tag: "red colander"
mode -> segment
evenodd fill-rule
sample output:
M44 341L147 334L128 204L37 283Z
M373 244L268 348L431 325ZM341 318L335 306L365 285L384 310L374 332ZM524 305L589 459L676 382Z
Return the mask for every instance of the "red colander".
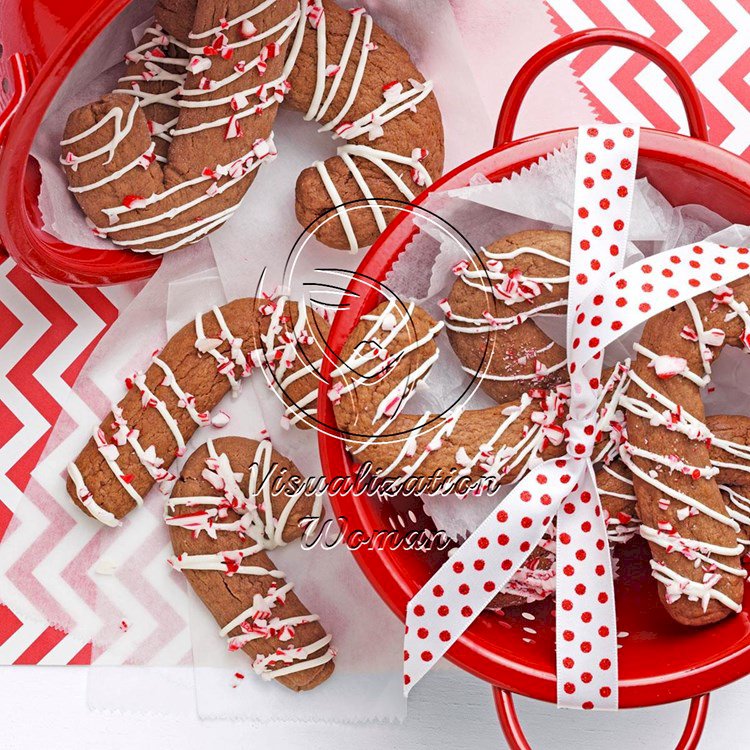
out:
M37 130L58 89L88 46L127 4L129 0L0 0L0 201L0 258L6 251L21 266L38 276L71 285L100 285L124 282L147 277L154 273L161 261L159 257L137 254L127 250L99 250L68 245L44 232L38 204L40 177L37 163L28 155Z
M450 172L419 196L414 203L420 206L431 193L467 186L474 175L482 174L497 182L518 172L576 136L576 129L552 131L513 141L512 137L520 105L531 84L543 69L565 55L596 44L617 45L641 53L662 67L676 88L686 109L691 137L650 129L641 129L638 177L646 177L674 205L698 203L737 223L750 224L750 164L709 143L706 123L696 88L677 60L662 48L640 35L620 30L596 29L576 33L554 42L529 59L513 81L501 109L493 148ZM616 584L618 631L629 634L621 638L619 686L620 704L623 708L644 707L691 698L686 727L677 747L681 750L697 747L706 717L709 692L750 672L750 602L746 596L744 612L705 629L683 628L672 621L660 604L649 572L647 547L633 541L620 552L620 578ZM515 714L512 693L550 702L556 700L553 620L549 603L537 605L532 638L522 629L530 623L509 611L502 619L489 612L481 615L446 654L450 661L492 684L501 726L512 749L528 750L529 746ZM403 548L376 550L364 545L352 553L375 589L397 615L404 620L407 603L434 573L435 563L428 555ZM403 212L388 227L358 266L363 278L382 280L417 231L413 213ZM384 299L375 288L355 277L349 287L348 306L336 314L328 344L334 356L324 360L323 380L332 372L332 362L359 319ZM344 490L330 495L336 516L346 516L349 526L370 535L389 527L390 505L376 498ZM353 475L356 468L337 435L326 430L319 432L319 447L326 478ZM331 403L322 387L318 399L318 417L324 425L335 425Z

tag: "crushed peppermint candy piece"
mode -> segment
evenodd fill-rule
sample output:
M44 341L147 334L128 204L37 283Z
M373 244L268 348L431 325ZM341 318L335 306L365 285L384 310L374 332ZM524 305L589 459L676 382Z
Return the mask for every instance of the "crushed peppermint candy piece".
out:
M240 92L232 96L230 103L231 108L235 111L238 111L248 106L248 99L246 95Z
M443 443L441 436L434 436L429 442L425 448L426 452L432 452L436 451L440 449Z
M313 0L307 0L307 4L304 11L310 26L316 30L324 14L324 10L322 4Z
M680 357L676 357L668 355L659 355L652 360L648 366L654 369L658 377L662 379L668 379L688 371L687 359Z
M273 153L271 145L267 139L258 138L253 143L252 148L255 158L262 159Z
M194 55L189 61L186 67L191 73L196 74L207 70L211 67L212 63L208 58L196 55Z
M225 136L225 140L227 140L238 137L242 137L243 133L240 122L236 116L232 115L229 119L226 130Z
M222 428L226 426L230 421L230 417L225 411L220 411L211 418L211 422L212 426L218 428Z
M196 340L194 345L197 350L202 353L206 353L216 348L221 345L223 339L217 338L213 338L201 337Z
M456 462L459 466L466 467L470 466L472 462L467 452L463 446L462 446L457 449L455 456Z
M156 157L154 150L154 144L152 143L146 151L139 157L138 161L138 165L147 170L151 164L155 161Z
M397 80L393 80L383 85L382 89L384 98L386 102L396 102L403 92L403 84Z
M425 168L421 166L421 162L426 158L429 153L428 149L420 148L416 148L412 150L412 160L417 163L411 168L411 178L414 183L421 187L425 187L427 184L427 174Z
M444 299L439 300L438 305L444 313L446 318L450 319L452 315L452 310L449 302L447 298L442 298Z
M271 42L263 47L259 53L259 57L261 62L266 62L266 61L274 58L280 54L281 48L278 42Z
M253 23L248 19L244 19L241 24L240 31L241 36L246 39L252 38L257 32L257 29Z
M135 195L127 195L123 198L122 205L131 210L134 209L138 209L146 207L147 203L146 199L141 196Z
M332 385L327 394L329 399L334 405L338 404L341 400L341 396L343 389L343 385L341 382L337 382Z
M676 515L679 521L684 521L686 518L700 515L700 511L696 508L692 506L685 506L676 511Z
M709 346L718 347L724 345L726 334L722 329L715 328L704 331L703 342Z
M381 319L381 326L382 330L387 332L391 331L395 328L397 324L397 320L394 314L389 312L389 313L383 315Z
M689 341L696 342L698 341L698 335L696 330L691 326L685 325L680 333L681 337Z

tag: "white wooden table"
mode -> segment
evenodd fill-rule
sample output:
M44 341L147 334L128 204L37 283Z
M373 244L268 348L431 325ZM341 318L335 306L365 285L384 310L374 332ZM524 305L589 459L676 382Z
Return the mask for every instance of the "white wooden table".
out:
M0 669L0 701L2 719L0 746L5 750L37 750L44 747L59 750L137 750L144 748L193 750L241 748L327 750L349 749L366 750L441 748L481 750L506 747L497 722L489 687L454 668L429 674L410 699L409 716L402 725L384 724L348 725L314 724L276 724L260 726L245 722L201 721L197 718L90 711L86 705L86 667L4 667ZM543 750L571 747L581 750L646 748L669 750L679 737L687 709L687 703L608 715L565 711L523 699L518 701L519 714L533 748ZM714 693L701 750L720 750L743 747L740 738L747 736L747 707L750 703L750 678Z

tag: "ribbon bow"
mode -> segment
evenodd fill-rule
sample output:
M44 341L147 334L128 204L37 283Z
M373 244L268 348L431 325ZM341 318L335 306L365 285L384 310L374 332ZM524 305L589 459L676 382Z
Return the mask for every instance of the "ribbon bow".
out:
M639 131L636 126L604 125L579 129L575 185L567 323L568 368L570 377L569 415L565 423L566 456L537 465L422 588L407 606L404 664L404 689L406 694L462 634L498 592L503 589L542 538L553 518L557 515L556 598L557 693L559 706L588 709L616 709L618 704L617 649L612 570L605 524L591 460L597 439L603 352L607 345L648 318L680 302L748 274L748 248L728 248L711 243L686 246L648 258L623 269L638 150Z

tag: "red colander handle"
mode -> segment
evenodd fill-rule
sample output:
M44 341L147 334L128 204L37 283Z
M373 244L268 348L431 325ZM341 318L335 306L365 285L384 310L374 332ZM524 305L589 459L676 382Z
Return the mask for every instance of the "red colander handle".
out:
M512 693L501 688L494 686L493 693L499 720L510 750L532 750L525 736L516 713ZM706 693L691 699L685 727L675 750L695 750L698 746L704 727L706 719L710 694Z
M512 139L521 104L530 86L542 71L564 56L591 46L602 45L619 46L641 54L659 66L673 83L685 107L690 134L694 137L709 142L708 127L699 94L689 74L677 59L663 47L648 38L634 32L613 28L594 28L573 33L559 39L540 50L524 64L512 82L505 96L495 131L494 146L498 147L509 143Z

